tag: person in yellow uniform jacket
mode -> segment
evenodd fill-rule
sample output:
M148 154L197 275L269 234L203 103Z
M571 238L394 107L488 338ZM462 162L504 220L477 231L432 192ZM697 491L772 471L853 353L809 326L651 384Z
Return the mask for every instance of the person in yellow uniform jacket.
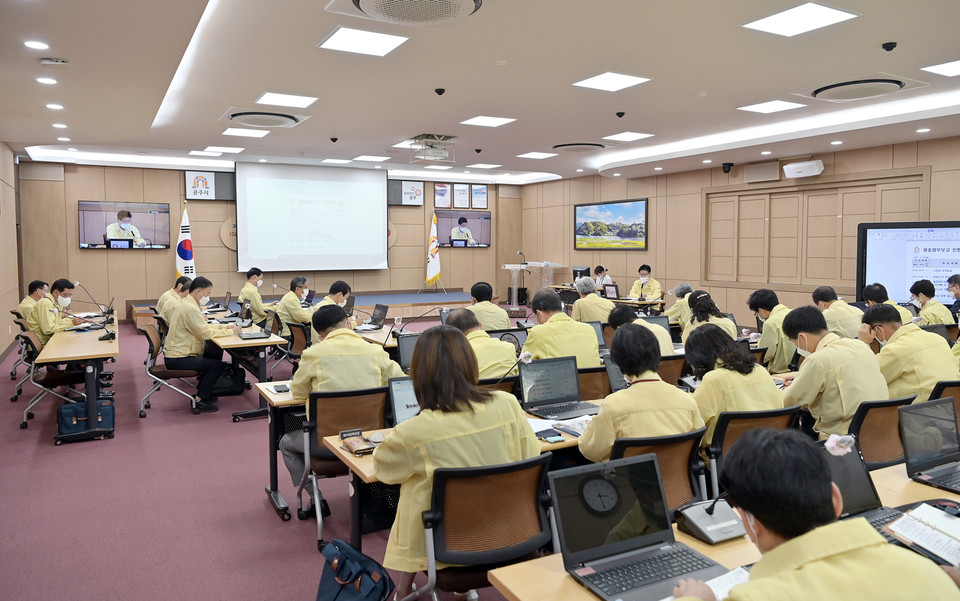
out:
M466 338L458 329L448 326L437 326L421 334L413 354L410 373L421 412L416 416L396 426L372 454L376 478L383 483L401 485L395 521L390 532L383 561L384 567L402 572L397 588L398 600L411 593L415 574L426 569L426 550L422 514L430 505L434 471L439 468L477 467L510 463L539 456L541 447L515 396L505 392L478 388L477 364Z
M829 286L821 286L814 290L812 297L814 303L823 314L829 331L843 338L856 338L860 326L863 313L859 308L851 306L838 297L834 289Z
M862 293L863 299L869 307L879 304L886 304L895 308L898 312L901 318L901 323L906 324L911 322L914 316L908 310L895 302L889 299L887 291L883 284L875 283L864 287Z
M480 281L471 286L471 295L473 304L466 308L474 313L484 330L510 329L509 316L505 310L492 302L493 290L489 283Z
M671 320L676 320L679 324L682 331L690 323L691 311L689 305L689 295L692 291L691 285L686 282L682 282L674 288L673 293L676 298L676 302L664 312Z
M608 318L608 325L615 331L625 324L632 323L642 327L650 331L655 337L661 357L666 356L674 356L676 352L670 333L660 325L655 323L651 323L642 317L638 317L632 308L627 305L618 305L611 312Z
M702 448L710 445L719 414L725 411L753 411L783 408L782 394L768 371L755 361L753 355L735 342L718 327L712 324L706 324L692 333L685 347L686 362L693 368L694 375L702 381L692 394L707 428L701 443Z
M705 324L710 323L717 325L733 339L737 339L738 335L736 324L721 311L707 292L702 290L693 291L687 298L691 309L691 317L689 323L683 330L680 341L685 344L692 331Z
M54 333L65 330L84 321L80 318L64 316L63 314L70 305L75 286L70 280L62 278L55 281L51 286L50 294L38 300L27 319L28 328L38 334L41 344L46 345Z
M276 313L282 324L280 335L289 341L291 338L291 334L287 323L310 323L315 307L308 309L303 308L301 304L308 294L307 278L302 276L295 276L290 282L290 291L285 294L279 302Z
M919 303L920 309L918 316L913 321L919 326L938 324L952 325L956 323L953 315L948 308L934 298L936 293L933 283L929 280L919 280L912 285L910 289L913 299Z
M290 387L293 398L306 402L311 392L329 392L361 389L385 386L390 378L403 377L403 372L398 364L389 358L382 346L368 343L353 331L345 312L342 308L334 304L321 307L312 315L312 325L318 334L312 345L304 351ZM298 430L285 434L278 445L294 485L298 486L302 480L306 465L304 459L303 432ZM312 487L306 487L311 499L306 511L308 515L315 515L314 504L319 502L323 516L330 515L325 499L312 499ZM333 453L323 448L312 449L313 456L330 459L334 458Z
M213 393L214 388L223 368L223 350L211 342L212 338L241 334L241 329L235 325L209 324L203 316L200 307L209 302L213 284L208 278L200 276L192 280L188 290L188 295L177 305L169 324L169 331L164 342L164 361L167 368L173 370L195 370L200 372L194 404L200 412L218 412Z
M134 246L142 248L146 246L146 240L143 239L138 229L131 223L132 219L132 215L130 211L126 210L122 210L117 213L117 222L109 224L106 229L106 235L108 239L132 239Z
M579 451L588 459L595 462L608 461L614 441L619 438L652 437L672 435L693 431L705 425L692 395L662 381L656 371L660 362L660 356L655 338L649 330L634 324L626 324L617 329L611 344L610 359L619 367L628 383L628 388L608 395L600 405L599 413L589 422L578 440Z
M238 302L242 308L249 304L250 316L254 324L260 324L265 321L267 308L264 304L259 290L263 283L264 274L259 268L253 267L246 272L247 280L242 288L238 297ZM260 327L267 327L267 323ZM270 304L275 307L275 302Z
M662 294L662 288L660 283L656 280L650 277L651 268L648 264L643 264L638 268L639 279L635 280L630 290L629 297L641 300L657 300L661 298Z
M602 323L607 323L609 314L615 308L615 303L597 295L596 284L592 278L586 276L579 279L574 283L580 298L574 302L572 310L572 317L575 321L586 322L596 321Z
M766 348L763 361L766 365L767 371L772 374L785 373L792 371L790 365L797 349L782 332L782 321L791 310L784 305L780 304L776 293L769 289L758 289L751 294L747 302L748 306L763 322L763 329L756 348Z
M592 326L574 321L562 311L562 303L557 293L550 288L537 293L531 303L539 325L530 329L523 347L523 352L529 352L534 360L554 357L575 356L578 368L601 366L599 354L599 342L595 331Z
M468 220L464 217L460 217L458 220L458 226L451 229L450 235L451 241L456 240L467 240L467 246L475 246L476 244L471 232L467 226Z
M179 303L188 293L192 278L185 276L181 276L177 278L173 287L167 290L160 296L155 305L156 312L164 319L168 326L173 313Z
M829 598L850 601L935 599L939 601L958 601L960 591L949 575L932 561L914 552L888 543L864 518L836 521L843 509L843 497L833 482L826 452L796 430L775 431L766 427L747 431L725 455L720 475L720 484L730 505L738 511L748 535L763 556L750 569L748 581L734 586L725 598L731 601L806 601ZM715 601L715 594L704 582L682 578L672 592L676 601Z
M452 326L464 333L477 359L479 374L479 379L498 378L517 374L517 358L516 349L513 344L492 337L483 330L476 314L466 309L458 309L453 311L448 315L446 325Z
M841 338L828 330L823 314L814 306L804 306L792 310L784 319L783 330L804 358L795 377L784 376L784 406L799 405L810 412L815 421L814 427L823 441L831 434L845 435L860 402L889 399L888 388L873 351L858 340Z
M858 338L868 345L876 338L881 344L880 354L876 355L880 370L886 381L890 398L902 398L917 393L915 403L927 401L936 384L942 380L960 380L960 369L949 345L943 337L935 333L925 331L913 323L902 324L898 312L888 305L880 304L869 308L865 313Z
M315 306L314 311L319 310L321 306L335 305L340 307L344 307L352 291L351 287L344 281L339 280L331 284L327 295ZM357 325L354 317L348 316L349 326L353 330ZM319 340L318 333L311 325L311 340Z
M37 302L48 294L49 287L47 283L39 280L33 280L28 286L28 293L17 307L17 311L23 320L28 320Z

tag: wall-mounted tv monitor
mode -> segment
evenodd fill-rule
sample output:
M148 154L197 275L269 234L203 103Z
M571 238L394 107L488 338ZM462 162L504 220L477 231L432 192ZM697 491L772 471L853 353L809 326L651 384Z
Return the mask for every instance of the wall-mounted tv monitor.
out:
M79 248L146 249L165 249L170 247L170 205L166 203L138 203L124 202L78 201ZM122 210L130 213L129 227L121 227L118 216Z
M491 242L491 211L455 210L436 210L437 224L437 236L439 247L489 247ZM467 223L461 224L460 219L465 219Z
M930 280L936 288L936 299L948 306L955 302L948 290L946 281L949 276L960 272L960 221L862 223L858 225L857 245L857 279L856 290L857 300L862 300L862 290L867 284L878 283L884 285L890 299L900 303L908 302L912 298L909 290L913 283L922 279Z

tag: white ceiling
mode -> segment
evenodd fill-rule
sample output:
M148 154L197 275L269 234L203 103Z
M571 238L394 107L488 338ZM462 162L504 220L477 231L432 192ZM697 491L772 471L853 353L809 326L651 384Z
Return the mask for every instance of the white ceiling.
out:
M960 77L949 78L922 71L921 67L960 60L958 0L832 0L824 4L857 14L858 18L790 38L744 29L741 25L800 4L802 0L740 0L729 2L682 0L485 0L478 13L442 29L404 27L326 12L327 0L169 0L0 0L0 138L18 152L35 145L182 157L211 145L245 147L245 152L221 158L303 163L368 154L391 156L387 169L421 169L408 164L411 153L391 146L422 132L455 136L456 164L438 177L456 181L466 166L478 162L504 165L492 174L541 172L567 178L596 173L633 177L701 168L703 159L739 164L960 134ZM823 85L885 73L928 84L884 98L839 105L795 96ZM224 111L232 107L278 110L311 116L293 129L275 129L262 140L222 136ZM317 45L339 25L407 36L411 39L383 58L318 49ZM844 124L835 112L940 97L936 110ZM649 77L649 82L614 93L575 87L570 84L606 71ZM805 120L784 134L740 135L741 141L690 143L691 139L788 121ZM602 142L613 148L536 160L515 156L569 142ZM320 97L307 110L264 107L253 102L265 91ZM736 107L778 99L806 103L806 108L768 115L737 111ZM459 122L478 115L510 117L517 121L498 128L470 127ZM647 132L655 136L632 143L610 143L600 138L623 131ZM40 57L68 58L68 66L41 66ZM49 43L49 51L30 50L22 42L35 39ZM55 77L60 83L50 87L34 82L40 76ZM179 68L184 80L180 90L170 88ZM66 106L61 112L44 108L51 101ZM898 42L893 52L881 50L882 42ZM50 127L55 121L69 125L66 131ZM916 134L918 127L931 127L930 134Z

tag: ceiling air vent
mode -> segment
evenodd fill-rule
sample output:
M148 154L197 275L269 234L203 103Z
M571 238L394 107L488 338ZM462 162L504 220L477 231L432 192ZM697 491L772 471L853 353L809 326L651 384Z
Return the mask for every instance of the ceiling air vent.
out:
M234 107L225 112L218 121L251 127L262 128L292 128L309 118L309 115L300 115Z
M795 95L833 103L845 103L882 97L927 86L927 83L897 76L891 74L878 72L847 81L838 82L818 87L810 92L794 92Z
M332 0L326 7L326 11L334 13L375 20L388 23L421 27L435 27L450 24L466 18L480 9L484 0Z
M604 144L587 142L574 142L572 143L565 143L554 145L552 149L565 152L588 152L603 149L606 147Z

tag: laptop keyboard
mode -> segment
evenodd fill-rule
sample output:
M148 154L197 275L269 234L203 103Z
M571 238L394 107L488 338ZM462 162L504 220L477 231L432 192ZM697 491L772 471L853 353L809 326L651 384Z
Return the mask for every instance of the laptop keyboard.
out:
M545 408L533 408L529 411L534 414L555 415L595 407L593 403L578 402L574 401L557 405L553 405Z
M713 565L688 549L679 548L662 554L621 565L582 577L605 594L613 595L667 579L676 578L698 570L708 568Z
M894 542L896 539L882 528L884 526L900 518L903 514L899 512L890 512L890 513L882 515L870 520L869 523L889 542Z

